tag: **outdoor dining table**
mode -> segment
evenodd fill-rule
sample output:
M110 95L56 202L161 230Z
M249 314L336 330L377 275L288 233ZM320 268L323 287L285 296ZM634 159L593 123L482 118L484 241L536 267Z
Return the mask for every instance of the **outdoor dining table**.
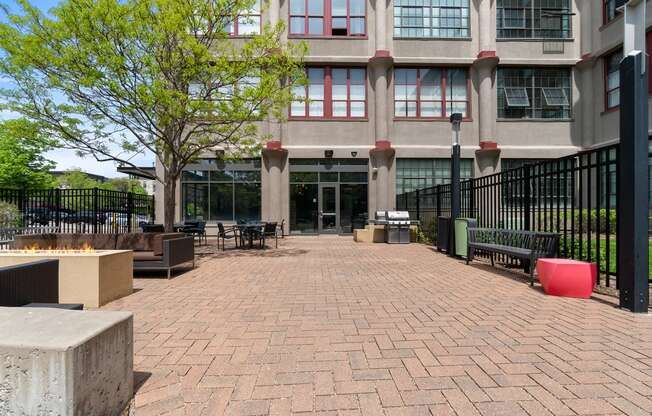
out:
M241 236L243 236L248 239L249 243L249 248L253 248L253 243L254 235L261 233L263 228L264 228L265 224L264 222L249 222L242 224L236 224L235 226L239 231Z

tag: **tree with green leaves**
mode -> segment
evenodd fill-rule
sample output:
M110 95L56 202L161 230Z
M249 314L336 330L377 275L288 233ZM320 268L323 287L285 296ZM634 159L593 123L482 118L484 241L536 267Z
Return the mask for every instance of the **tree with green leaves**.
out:
M57 183L60 188L69 189L86 189L99 188L101 184L96 180L92 178L87 174L79 169L69 169L61 174L57 179Z
M260 132L260 122L269 118L281 121L292 96L289 80L304 82L302 61L306 45L284 43L281 39L284 23L263 27L260 34L244 39L230 39L227 29L235 19L244 19L256 0L65 0L45 14L24 0L19 0L20 10L16 14L5 7L0 27L0 74L13 83L12 87L2 91L5 109L16 112L37 123L42 130L63 145L102 161L113 161L138 169L131 161L134 154L146 152L152 153L161 166L157 178L164 186L164 221L167 231L173 228L176 183L186 165L207 152L224 152L228 155L254 154L268 137Z
M54 163L45 157L44 153L51 148L53 143L42 134L35 124L23 119L10 119L0 123L0 188L41 189L51 188L55 183L54 177L48 173L54 166Z
M147 194L145 189L138 180L124 177L119 178L111 178L106 181L100 185L101 190L102 189L123 192L130 192L138 194Z

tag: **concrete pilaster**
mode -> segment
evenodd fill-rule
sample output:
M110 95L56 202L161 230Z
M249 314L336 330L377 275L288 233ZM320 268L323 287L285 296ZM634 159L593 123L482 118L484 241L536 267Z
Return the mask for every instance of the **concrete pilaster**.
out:
M286 181L283 180L286 169L288 158L288 151L281 149L265 149L262 153L263 168L262 172L263 176L261 193L262 193L261 209L262 219L269 221L276 221L280 223L284 218L287 224L289 222L284 207L284 202L288 197L288 193L285 189L284 184Z
M386 0L375 0L375 34L376 50L387 50L386 12L387 8Z
M495 173L500 172L501 168L500 163L500 150L496 148L492 149L480 149L475 152L475 171L474 173L475 177L487 176Z
M479 84L479 92L478 96L479 106L478 110L479 118L479 142L490 141L495 141L496 137L495 132L497 112L496 109L496 100L493 93L495 68L497 60L483 59L478 61L476 65Z
M479 51L496 51L495 37L495 21L492 15L492 6L491 4L493 0L479 0L478 11L478 25Z
M395 152L392 148L383 149L377 148L370 152L370 156L372 169L372 175L369 192L374 192L373 198L370 198L369 208L370 214L377 210L390 210L395 208L395 195L394 182L391 177L394 171L393 168Z

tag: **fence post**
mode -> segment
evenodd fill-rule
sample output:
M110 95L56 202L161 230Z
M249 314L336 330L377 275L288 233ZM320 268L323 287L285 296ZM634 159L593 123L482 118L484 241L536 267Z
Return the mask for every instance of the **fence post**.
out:
M60 232L61 214L61 189L57 188L55 190L55 207L56 211L55 221L55 225L57 229L57 232Z
M417 189L415 194L416 196L416 216L417 220L421 221L420 212L420 191L421 190Z
M523 201L524 229L530 232L531 226L531 188L531 165L527 164L523 166L524 172L524 190Z
M441 194L440 185L436 185L436 214L437 218L441 216Z
M132 192L128 192L127 199L127 232L132 232L133 213L133 194Z
M475 216L475 192L474 179L469 179L468 184L469 182L469 213L468 217L470 218L474 218Z
M98 213L98 190L97 188L93 188L92 192L93 204L93 233L97 233Z
M617 271L619 276L620 306L628 309L633 312L648 313L649 297L648 231L649 225L648 213L649 201L648 156L648 93L647 70L642 73L641 68L647 68L645 61L645 52L638 51L626 55L620 65L620 147L618 164L617 241ZM631 10L628 3L625 10ZM638 6L633 6L635 11ZM632 15L636 17L636 11Z

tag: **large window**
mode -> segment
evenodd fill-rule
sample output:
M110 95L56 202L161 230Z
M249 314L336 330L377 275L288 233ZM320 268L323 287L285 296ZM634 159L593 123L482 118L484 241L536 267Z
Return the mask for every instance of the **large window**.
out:
M604 58L605 65L604 69L605 73L605 109L611 109L619 106L620 100L620 74L619 69L622 58L622 51L618 51L609 55Z
M260 220L261 211L260 160L246 160L225 164L215 160L204 159L191 166L198 169L184 171L182 177L182 203L184 219L192 220L197 219L216 221Z
M509 119L569 119L571 115L571 73L569 69L561 68L499 68L497 78L497 96L498 118Z
M603 6L603 23L606 24L617 17L622 13L617 9L625 4L628 0L602 0Z
M236 20L226 25L226 32L233 36L247 36L256 35L261 33L261 11L260 0L256 0L256 1L250 10L244 11L238 15Z
M308 86L296 86L293 90L295 100L291 103L290 116L295 117L320 118L366 118L366 70L362 68L349 68L326 67L322 68L307 68Z
M457 112L462 113L466 118L468 107L468 87L467 70L458 68L396 68L394 72L394 97L395 117L416 118L443 118Z
M539 38L546 39L563 39L572 37L570 0L497 0L497 38L504 39Z
M397 177L396 182L396 194L399 195L403 193L434 186L442 184L447 184L451 182L450 159L428 159L406 158L399 158L397 161L396 173ZM460 176L462 180L473 178L473 159L462 159L460 165Z
M405 38L470 38L469 21L469 0L394 0L394 36Z
M309 36L364 36L366 32L365 21L366 9L365 0L290 0L290 35Z

